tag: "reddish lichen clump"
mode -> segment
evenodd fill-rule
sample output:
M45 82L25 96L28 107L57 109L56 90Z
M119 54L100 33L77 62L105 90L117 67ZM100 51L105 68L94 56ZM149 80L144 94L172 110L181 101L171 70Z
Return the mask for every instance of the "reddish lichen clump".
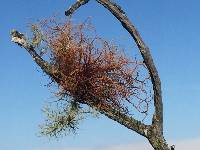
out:
M94 31L90 24L86 22L82 24L77 25L73 25L71 21L65 22L67 23L52 26L48 26L48 30L46 30L46 34L48 46L50 50L51 57L50 59L51 63L55 66L60 75L59 80L59 89L60 87L59 95L71 97L75 101L82 104L89 104L90 106L101 107L105 108L108 106L112 106L112 107L122 111L128 111L128 109L125 105L126 103L133 104L133 96L137 97L138 90L142 91L143 90L137 79L138 75L137 66L141 64L136 63L138 61L133 61L124 55L120 49L120 48L113 44L96 36Z

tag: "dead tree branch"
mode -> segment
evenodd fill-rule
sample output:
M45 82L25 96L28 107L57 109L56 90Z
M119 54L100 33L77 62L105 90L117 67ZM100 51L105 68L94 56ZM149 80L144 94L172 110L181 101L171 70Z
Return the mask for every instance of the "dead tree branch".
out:
M115 109L109 106L105 110L103 107L99 107L86 102L84 103L95 109L109 118L113 120L147 138L155 150L170 150L164 138L163 133L163 105L162 101L161 82L159 76L149 49L144 42L141 37L139 33L135 27L130 21L120 6L110 0L95 0L100 4L110 11L122 25L130 34L134 40L143 58L143 60L149 72L153 86L154 96L154 103L155 111L152 120L152 125L146 125L130 116ZM34 47L27 41L25 36L17 31L12 31L11 35L12 37L12 41L16 43L22 47L26 49L36 63L40 66L43 71L59 84L59 73L56 68L55 68L46 61L41 58L34 49ZM79 8L89 2L89 0L79 0L68 9L64 12L66 16L70 16Z

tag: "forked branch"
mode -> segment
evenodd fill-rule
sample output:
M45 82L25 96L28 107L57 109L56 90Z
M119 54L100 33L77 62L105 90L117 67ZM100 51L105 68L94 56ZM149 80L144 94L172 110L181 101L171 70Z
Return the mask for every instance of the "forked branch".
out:
M130 34L136 43L139 49L144 61L145 65L146 65L150 75L153 86L154 96L154 104L155 110L154 115L152 121L152 125L155 126L159 127L161 132L163 132L163 106L162 101L161 84L159 76L156 68L154 64L153 59L150 52L149 48L147 47L139 34L139 33L134 26L129 20L122 8L115 3L110 1L111 0L95 0L102 5L107 9L120 21L122 25ZM73 5L71 6L69 10L67 10L65 14L68 16L72 15L79 7L87 3L89 1L87 0L82 0L81 3L78 1Z

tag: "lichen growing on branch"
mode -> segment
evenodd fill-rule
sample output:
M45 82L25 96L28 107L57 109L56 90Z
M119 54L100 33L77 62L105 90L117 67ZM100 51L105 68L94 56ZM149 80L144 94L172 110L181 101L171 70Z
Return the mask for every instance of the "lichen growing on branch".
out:
M40 27L43 33L42 45L43 49L45 44L46 56L49 56L50 64L54 66L56 74L59 74L59 81L58 88L59 90L56 94L59 99L71 105L64 105L63 111L49 111L45 110L48 117L48 121L45 127L43 127L44 131L43 134L52 136L56 136L63 130L70 128L72 132L76 128L77 120L80 120L79 114L85 114L83 110L86 108L81 105L87 105L91 107L105 109L111 107L125 114L130 114L130 108L132 107L137 109L141 113L147 114L150 100L151 100L151 94L145 86L147 81L149 80L149 77L144 77L142 81L140 77L139 67L146 67L142 62L131 59L126 56L122 49L111 42L109 42L97 36L94 29L88 20L80 24L74 24L70 21L62 23L52 19L51 21L44 21L40 23ZM55 82L53 79L50 85Z

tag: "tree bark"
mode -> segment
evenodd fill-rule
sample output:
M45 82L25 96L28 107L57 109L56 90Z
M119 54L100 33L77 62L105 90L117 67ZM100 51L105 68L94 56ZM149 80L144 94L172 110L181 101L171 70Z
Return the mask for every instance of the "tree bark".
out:
M157 126L154 126L152 124L148 133L147 138L149 142L152 146L154 149L155 150L171 150L171 149L167 143L163 135L163 133L159 128L161 127Z
M159 135L152 135L152 137L149 137L148 140L150 144L151 144L154 149L155 150L169 150L172 148L169 148L167 143L166 142L166 141L162 135L158 136Z

